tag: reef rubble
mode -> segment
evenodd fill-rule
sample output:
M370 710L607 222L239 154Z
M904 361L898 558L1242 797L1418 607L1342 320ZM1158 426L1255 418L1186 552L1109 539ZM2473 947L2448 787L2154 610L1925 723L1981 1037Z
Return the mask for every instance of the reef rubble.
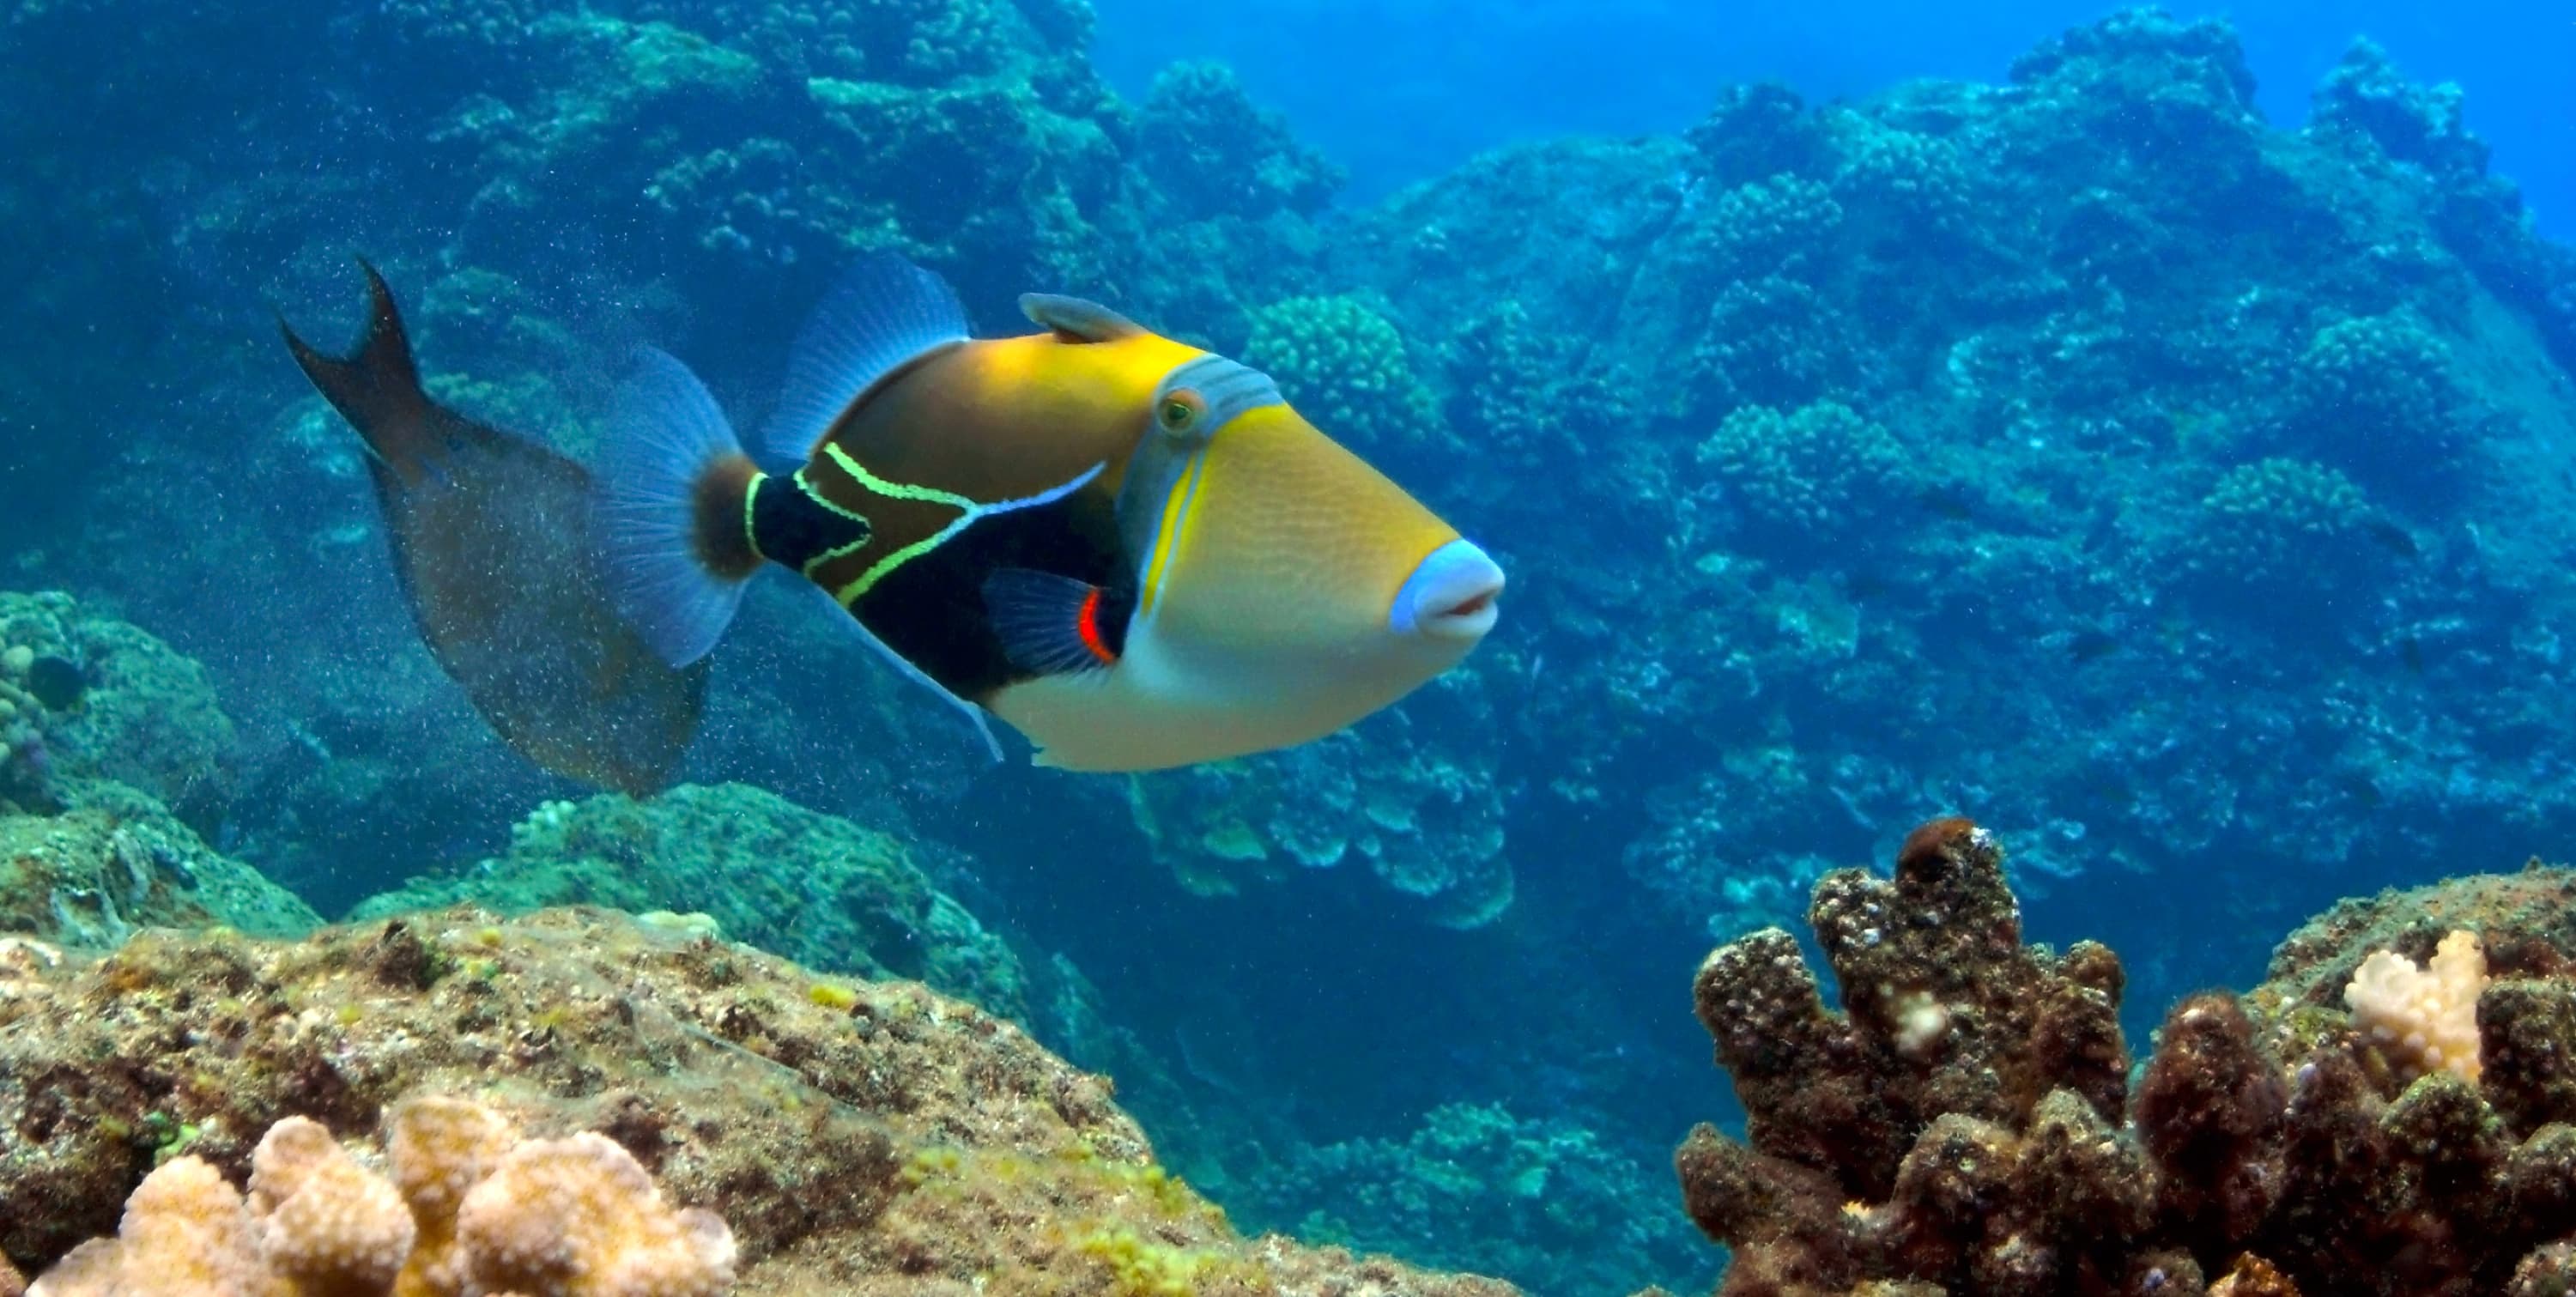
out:
M819 977L790 962L718 939L690 919L559 907L512 919L459 907L268 941L230 931L146 931L96 960L16 945L0 953L0 1261L32 1275L118 1227L120 1205L144 1183L143 1207L181 1197L223 1218L227 1182L249 1182L254 1210L283 1213L276 1162L323 1165L366 1200L371 1136L389 1129L395 1183L405 1181L400 1146L427 1096L470 1096L587 1185L647 1173L681 1215L653 1235L684 1259L731 1259L738 1293L1386 1294L1390 1297L1509 1297L1501 1281L1424 1273L1392 1261L1235 1232L1222 1213L1165 1170L1104 1079L1063 1064L1007 1021L912 983ZM565 1279L521 1292L612 1292ZM358 1236L395 1257L390 1226ZM731 1251L719 1250L707 1215L721 1216Z
M1847 868L1819 881L1808 916L1844 1009L1825 1010L1815 974L1789 932L1767 928L1712 951L1694 981L1695 1008L1749 1115L1742 1141L1700 1125L1675 1153L1686 1209L1706 1234L1734 1248L1725 1297L1930 1294L2384 1294L2388 1297L2566 1293L2576 1276L2576 1098L2564 1068L2576 1038L2576 872L2540 867L2343 904L2284 941L2265 985L2244 996L2206 991L2173 1007L2143 1068L2132 1070L2117 1026L2122 969L2110 950L2086 941L2059 952L2025 945L1997 839L1963 818L1927 822L1904 842L1889 880Z

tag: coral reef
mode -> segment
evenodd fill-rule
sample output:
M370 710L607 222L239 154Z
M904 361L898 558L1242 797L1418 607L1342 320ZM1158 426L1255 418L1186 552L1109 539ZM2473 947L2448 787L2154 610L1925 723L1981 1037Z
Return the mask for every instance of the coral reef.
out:
M300 900L243 863L218 854L149 797L104 780L82 788L80 805L51 816L0 814L0 931L32 935L51 943L98 949L112 948L141 928L225 926L266 935L297 935L321 923L319 917Z
M662 1201L648 1173L624 1147L595 1132L546 1141L519 1141L499 1114L468 1101L426 1095L397 1105L386 1117L390 1180L363 1167L319 1122L297 1115L273 1124L253 1151L247 1203L210 1163L186 1154L155 1168L129 1197L117 1237L78 1246L33 1284L34 1297L102 1297L187 1283L211 1292L305 1292L456 1297L468 1293L513 1292L538 1297L614 1297L621 1294L710 1297L732 1286L735 1245L721 1218L701 1209L674 1210Z
M2059 956L2024 946L1996 840L1962 819L1921 826L1900 849L1892 881L1843 870L1818 883L1810 920L1842 994L1843 1014L1823 1010L1814 976L1788 933L1768 929L1713 951L1694 984L1697 1009L1749 1115L1742 1142L1701 1125L1675 1155L1689 1215L1736 1254L1721 1293L1858 1294L1906 1281L1933 1291L1992 1293L2145 1292L2462 1294L2543 1290L2576 1239L2576 1127L2557 1059L2576 1046L2570 979L2576 877L2559 870L2463 881L2339 909L2283 944L2270 982L2246 998L2205 992L2174 1007L2133 1090L2115 1014L2123 973L2108 949L2082 942ZM2415 948L2448 923L2467 925L2435 956L2432 986L2375 940ZM2489 982L2467 930L2480 931L2499 953ZM2323 1004L2330 989L2351 998L2350 1017Z
M2422 494L2451 486L2485 431L2484 415L2452 375L2451 348L2417 321L2398 315L2343 319L2318 331L2293 363L2291 420L2301 442L2310 452L2370 481Z
M2310 461L2274 457L2235 467L2222 475L2201 502L2201 526L2174 539L2178 561L2169 568L2171 575L2220 606L2262 619L2288 605L2317 612L2357 613L2367 602L2354 594L2371 576L2386 574L2390 539L2404 535L2397 525L2374 509L2360 488L2340 470Z
M514 828L508 854L476 863L459 876L422 879L359 904L352 918L386 918L406 911L472 903L509 914L567 903L702 915L725 936L826 971L918 979L1003 1017L1026 1018L1027 992L1018 959L1008 946L930 880L901 840L839 818L812 812L756 787L729 784L711 787L682 785L641 802L616 794L542 805Z
M1695 1268L1687 1222L1671 1210L1668 1187L1651 1181L1647 1167L1604 1145L1594 1132L1567 1120L1519 1116L1500 1105L1459 1103L1434 1108L1405 1139L1351 1139L1300 1151L1294 1161L1261 1178L1252 1204L1265 1218L1296 1220L1298 1237L1365 1250L1399 1252L1440 1267L1488 1271L1513 1279L1531 1292L1570 1293L1618 1282L1633 1286L1652 1280L1685 1288Z
M724 1253L706 1217L652 1215L649 1173L669 1202L709 1205L731 1229L742 1294L985 1285L1000 1291L1116 1294L1372 1292L1456 1297L1516 1290L1271 1238L1248 1240L1160 1165L1103 1080L1066 1067L1004 1021L910 983L839 982L681 924L644 924L592 911L548 910L517 920L464 908L324 931L302 942L263 942L228 933L145 933L100 962L32 968L0 997L0 1256L39 1269L116 1226L120 1202L219 1204L246 1173L256 1211L313 1225L342 1221L368 1248L305 1248L307 1261L391 1255L399 1226L364 1210L383 1197L332 1143L389 1125L396 1184L426 1245L454 1212L451 1261L469 1266L480 1291L691 1291L691 1287L557 1287L570 1267L633 1247L704 1274ZM511 1154L495 1123L419 1097L469 1093L535 1138ZM480 1145L493 1159L481 1183L440 1171ZM513 1200L583 1214L559 1225L510 1207ZM147 1178L156 1158L179 1170Z
M1333 870L1375 880L1393 894L1384 899L1445 928L1475 928L1498 919L1512 904L1515 882L1506 849L1502 792L1494 776L1495 754L1480 741L1490 728L1491 702L1476 669L1462 667L1407 701L1396 715L1291 751L1136 777L1130 783L1130 810L1156 857L1186 888L1203 895L1232 895L1306 871Z
M135 626L86 610L66 593L0 593L0 802L51 807L69 783L102 778L126 784L181 810L192 823L218 823L232 792L234 731L202 667Z
M1379 308L1356 296L1290 298L1253 311L1242 360L1276 378L1282 393L1314 424L1366 454L1385 455L1445 442L1447 434L1432 394L1416 375L1402 332Z
M1737 540L1748 552L1816 557L1842 552L1830 547L1864 545L1910 497L1902 490L1909 466L1906 454L1886 429L1839 403L1824 400L1786 413L1764 406L1746 406L1731 412L1695 452L1749 523Z
M1283 119L1253 103L1229 67L1211 62L1185 62L1158 73L1137 116L1135 162L1139 177L1189 219L1227 216L1257 220L1284 210L1308 215L1322 207L1345 180L1341 168L1292 137Z
M1221 71L1193 65L1127 103L1093 72L1082 0L603 0L576 13L541 0L326 5L307 60L282 73L274 24L246 7L46 0L9 10L0 226L37 257L0 276L13 435L0 439L0 546L15 586L58 586L164 633L213 667L248 753L227 817L183 791L195 762L115 774L330 914L406 874L509 855L499 826L572 791L508 760L457 701L404 624L350 439L286 393L248 302L343 324L351 242L419 291L422 356L459 400L577 450L618 352L641 340L689 355L734 415L757 419L803 311L854 248L900 247L954 278L981 328L1016 327L1012 294L1074 290L1236 355L1283 302L1355 304L1401 341L1403 370L1368 410L1317 417L1444 501L1512 571L1511 611L1462 684L1308 756L1125 785L989 772L947 716L765 587L753 590L691 778L751 782L908 841L917 865L971 849L977 868L930 874L994 933L1080 948L1093 997L1024 952L1015 975L921 960L918 974L1059 1023L1163 1057L1209 1017L1251 1049L1201 1048L1207 1122L1172 1114L1170 1139L1251 1152L1218 1187L1364 1131L1389 1144L1445 1099L1599 1124L1607 1147L1665 1138L1696 1072L1655 1011L1675 949L1787 917L1826 867L1894 847L1892 827L1966 804L2012 840L2022 894L2129 954L2131 1019L2260 956L2264 935L2335 894L2576 833L2576 740L2565 723L2576 523L2576 251L2541 235L2450 88L2417 85L2365 46L2324 81L2304 125L2258 114L2247 56L2227 24L2130 11L2044 41L1995 86L1932 81L1816 106L1775 85L1714 89L1708 118L1677 135L1517 144L1378 201L1326 211L1335 173ZM843 956L785 916L817 890L792 878L720 925L843 967L899 971L923 893L862 872ZM1857 469L1694 454L1733 415L1850 410ZM1088 1246L1139 1285L1195 1266L1106 1226ZM1420 392L1449 440L1366 426L1362 414L1411 413ZM603 850L576 894L686 909L606 880ZM1129 843L1141 824L1159 869L1067 844ZM2217 860L2231 871L2222 914L2193 886ZM2503 976L2541 1043L2549 1002ZM2356 952L2313 1006L2337 1022ZM2482 1051L2482 1072L2534 1066L2521 1047ZM1388 916L1384 940L1348 941L1351 915ZM1237 903L1171 896L1165 872ZM0 798L33 807L18 757ZM2422 963L2433 938L2381 944Z

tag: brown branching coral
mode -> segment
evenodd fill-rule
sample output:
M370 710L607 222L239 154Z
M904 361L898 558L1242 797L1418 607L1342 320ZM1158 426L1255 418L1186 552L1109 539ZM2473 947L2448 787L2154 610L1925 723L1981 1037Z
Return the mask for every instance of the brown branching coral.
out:
M1703 1230L1736 1250L1722 1293L1797 1296L1895 1292L2040 1295L2361 1293L2431 1297L2562 1291L2576 1246L2576 1092L2561 1060L2576 1056L2576 985L2568 978L2570 879L2471 880L2422 901L2410 926L2389 923L2390 903L2356 921L2340 912L2285 943L2273 983L2246 998L2204 993L2175 1006L2132 1093L2116 1018L2120 966L2108 950L2085 942L2060 955L2024 946L1996 842L1963 819L1931 822L1907 839L1890 880L1847 869L1818 883L1809 919L1842 992L1843 1014L1824 1010L1815 977L1789 934L1772 928L1719 948L1699 970L1695 1004L1749 1113L1743 1142L1701 1125L1675 1155L1687 1209ZM2494 978L2453 978L2475 1000L2478 1067L2406 1067L2406 1034L2379 1017L2359 1028L2338 1007L2345 988L2431 951L2435 913L2466 919L2499 954Z

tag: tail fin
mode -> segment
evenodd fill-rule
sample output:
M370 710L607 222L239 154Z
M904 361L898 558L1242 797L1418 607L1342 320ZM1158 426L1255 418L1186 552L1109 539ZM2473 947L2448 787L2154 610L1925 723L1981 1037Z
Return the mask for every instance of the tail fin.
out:
M677 668L696 661L716 645L739 606L744 585L764 562L748 535L748 499L759 474L711 396L685 364L649 347L640 353L637 371L622 385L597 469L599 483L597 516L609 583L623 617L667 663Z
M424 392L402 321L389 288L377 269L363 259L358 261L368 280L370 304L367 326L359 346L346 358L323 355L300 338L280 316L279 330L291 352L311 383L361 435L378 460L408 484L433 470L443 445L437 408Z

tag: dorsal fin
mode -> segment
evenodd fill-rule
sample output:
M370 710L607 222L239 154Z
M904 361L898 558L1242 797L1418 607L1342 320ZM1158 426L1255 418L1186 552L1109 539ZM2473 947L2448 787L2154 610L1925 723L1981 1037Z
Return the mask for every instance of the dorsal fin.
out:
M1145 334L1147 330L1114 310L1094 302L1070 296L1030 293L1019 297L1020 308L1031 321L1055 331L1065 342L1106 342Z
M919 358L967 340L971 335L966 310L946 281L891 252L870 252L848 270L807 320L791 352L779 404L759 439L757 452L764 462L783 469L801 466L844 413L878 385Z

